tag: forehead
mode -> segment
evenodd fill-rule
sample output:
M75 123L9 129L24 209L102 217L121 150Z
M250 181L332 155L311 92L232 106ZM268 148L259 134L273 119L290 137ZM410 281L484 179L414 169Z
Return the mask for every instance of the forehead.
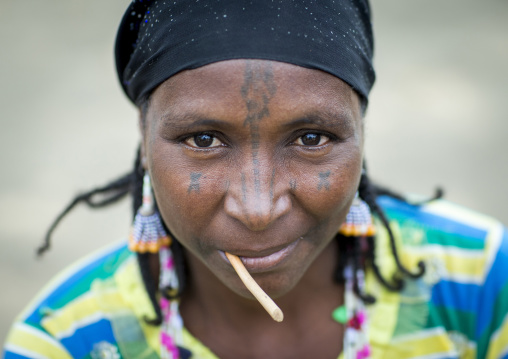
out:
M238 59L217 62L195 69L182 71L167 80L158 87L152 95L151 103L161 110L165 107L188 109L208 107L220 104L224 111L235 110L238 106L245 108L246 102L258 96L261 101L270 99L270 105L282 110L296 111L300 108L307 106L332 109L352 115L360 110L360 102L357 94L350 86L335 76L319 70L306 68L286 63L267 60L242 60Z

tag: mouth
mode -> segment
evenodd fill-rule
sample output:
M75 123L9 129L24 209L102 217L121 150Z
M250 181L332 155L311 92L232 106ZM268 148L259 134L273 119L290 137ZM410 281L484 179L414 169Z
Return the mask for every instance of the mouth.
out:
M268 252L268 254L257 255L242 255L241 251L236 252L234 251L230 252L230 253L238 256L248 271L252 273L259 273L264 272L270 270L279 265L287 258L296 247L300 240L300 237L296 241L292 242L285 246L274 251L259 251L262 252ZM229 261L225 255L224 251L219 250L221 257L230 265Z

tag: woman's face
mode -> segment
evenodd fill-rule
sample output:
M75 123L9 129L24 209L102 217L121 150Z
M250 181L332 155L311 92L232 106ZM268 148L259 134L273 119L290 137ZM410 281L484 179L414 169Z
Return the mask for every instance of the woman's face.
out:
M225 251L240 256L248 270L267 293L275 297L282 296L295 286L315 259L331 242L345 218L358 186L363 154L363 130L359 99L353 90L341 80L327 73L284 63L262 60L229 60L182 72L172 77L157 88L152 95L143 126L143 148L156 199L163 219L169 229L188 251L191 270L209 270L233 291L245 297L251 297L224 255Z

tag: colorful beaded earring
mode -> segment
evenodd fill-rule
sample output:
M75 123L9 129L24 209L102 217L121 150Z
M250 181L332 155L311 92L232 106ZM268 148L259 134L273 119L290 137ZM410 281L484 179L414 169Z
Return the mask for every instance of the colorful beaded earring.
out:
M364 286L364 270L361 268L355 268L352 258L348 258L344 271L345 286L344 291L344 304L332 312L332 316L334 320L345 325L344 339L343 344L344 359L367 359L371 357L371 348L368 342L368 320L364 302L359 297L355 292L355 283L358 290L363 292ZM365 242L365 238L373 236L375 231L370 210L368 206L357 194L344 222L339 229L339 233L347 237L352 237L361 244Z
M345 221L341 226L339 230L339 233L347 237L360 237L367 236L365 237L373 236L375 232L375 228L372 219L372 215L368 206L357 194L353 201Z
M158 253L160 262L159 288L161 292L178 292L179 284L175 268L173 256L170 246L172 242L172 238L167 233L163 226L161 218L155 207L150 177L146 171L143 178L142 203L136 214L129 238L129 249L134 252L141 253ZM184 349L181 348L182 338L183 322L179 314L179 304L177 300L170 300L163 295L160 296L160 305L162 317L162 322L160 334L161 352L161 359L183 359L188 357Z
M154 201L149 174L146 171L143 178L143 194L142 205L136 214L132 228L129 237L129 249L134 252L143 253L157 253L161 247L168 247L171 243L171 239L166 232L162 224L160 216L154 206Z

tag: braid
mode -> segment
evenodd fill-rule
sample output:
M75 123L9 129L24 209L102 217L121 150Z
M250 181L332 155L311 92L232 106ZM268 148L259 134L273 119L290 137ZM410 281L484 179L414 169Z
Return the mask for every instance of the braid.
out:
M353 249L353 267L354 279L353 283L354 287L354 290L359 297L363 300L365 304L371 304L375 303L376 299L371 295L367 293L362 292L359 286L358 275L359 277L359 271L361 268L365 268L365 259L362 255L362 251L361 244L362 238L354 238Z
M350 247L349 243L350 237L343 236L342 234L338 233L335 238L335 239L341 244L337 246L338 252L338 259L336 268L334 274L334 281L341 284L345 284L344 271L349 256L348 252L348 248Z
M394 291L400 291L403 287L404 282L396 273L391 282L383 277L375 260L375 237L348 237L338 233L336 238L341 244L338 255L340 255L334 276L334 280L339 283L344 283L343 271L348 260L352 261L354 276L354 290L359 297L367 304L371 304L375 302L375 298L371 295L367 293L362 293L359 287L357 277L360 269L364 268L368 265L371 266L375 276L381 284L389 290ZM385 188L372 184L365 171L361 175L358 191L359 197L366 202L372 212L378 216L388 233L390 240L390 248L397 267L400 273L411 278L420 278L425 272L425 265L421 260L418 264L419 269L417 273L413 273L406 269L400 261L396 246L395 239L387 218L383 210L377 203L377 197L381 195L386 195L405 202L409 202L403 196ZM442 189L438 188L434 196L427 200L413 204L419 206L442 197L443 193ZM363 243L365 248L361 248Z
M368 241L368 249L367 258L373 270L374 274L381 284L389 290L394 291L400 291L403 287L403 281L399 278L392 278L393 283L388 282L381 274L378 266L375 261L375 242L374 237L371 237L367 239Z
M399 200L404 202L409 203L408 199L400 194L397 193L387 188L381 186L377 185L372 185L372 189L375 193L375 197L384 196L388 196ZM436 187L434 195L427 199L417 202L411 202L411 204L417 206L421 206L435 200L440 199L444 196L444 190L440 187Z
M104 186L96 188L82 194L77 195L61 213L57 217L51 225L47 232L42 245L37 250L37 254L41 255L51 248L51 238L54 231L63 218L78 204L83 202L91 208L100 208L115 203L130 193L132 196L132 208L134 216L142 203L142 192L144 171L141 165L141 153L140 148L138 148L133 171L119 178ZM142 254L138 253L137 258L139 264L141 276L146 290L155 312L156 316L154 319L145 318L146 322L153 325L160 325L162 322L162 314L160 306L157 299L158 284L151 275L150 266L153 257L158 255L149 253ZM179 242L173 240L171 247L174 257L176 273L180 284L179 292L169 295L167 290L162 291L164 296L173 298L180 297L185 287L187 275L187 268L183 248ZM142 114L141 118L143 127L145 124L145 118L150 102L149 94L142 102L140 106ZM103 197L95 198L99 195Z
M354 279L353 282L353 291L367 304L373 304L377 300L371 295L362 291L359 285L358 277L359 277L359 269L365 269L367 263L370 258L368 254L364 256L364 252L369 251L368 244L369 242L365 242L364 239L374 239L371 237L363 237L345 236L339 232L335 239L341 244L338 247L338 262L334 274L334 281L343 285L345 281L344 274L344 270L348 262L352 263ZM362 248L362 244L367 244L363 246L368 248Z
M132 180L132 173L129 173L104 186L96 188L82 194L77 195L57 217L51 225L46 234L42 245L37 248L37 255L40 256L50 249L51 245L51 238L54 231L63 218L79 203L83 202L91 208L100 208L117 202L128 194ZM101 195L104 197L96 199L97 195Z
M162 323L162 313L161 308L158 302L157 295L158 290L157 285L153 279L151 275L150 268L150 259L152 256L156 256L156 254L146 253L137 253L137 258L140 270L140 273L147 293L151 303L154 309L156 317L154 319L150 319L146 317L144 319L148 324L157 326Z
M418 264L419 269L417 273L412 273L404 267L400 261L396 246L395 239L387 218L384 212L378 204L376 200L377 196L376 188L370 181L366 173L363 173L361 177L359 188L359 195L368 205L373 213L376 213L389 234L391 251L398 269L403 274L411 278L420 278L425 273L425 266L423 261L419 261ZM383 283L387 282L382 278L374 260L371 262L376 276ZM400 280L395 280L398 284L396 282L396 288L401 286Z

